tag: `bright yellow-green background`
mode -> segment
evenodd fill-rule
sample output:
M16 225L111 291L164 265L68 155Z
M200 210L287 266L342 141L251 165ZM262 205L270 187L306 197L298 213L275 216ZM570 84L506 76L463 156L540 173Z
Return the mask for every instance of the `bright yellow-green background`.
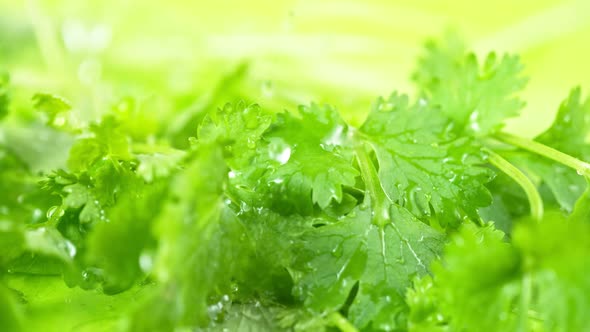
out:
M570 1L541 0L451 1L376 1L295 0L289 1L241 1L219 0L206 1L104 0L34 0L22 1L0 0L0 70L10 70L13 84L26 90L22 100L30 104L30 94L38 90L59 93L72 100L81 111L91 109L87 104L108 105L109 95L123 95L134 88L114 84L124 81L154 89L156 94L179 96L207 94L221 76L243 60L249 60L252 67L246 79L253 88L249 89L261 103L272 103L272 95L279 95L288 107L313 100L334 103L353 121L359 121L375 97L397 89L409 92L413 90L408 78L425 38L440 35L448 26L459 30L479 53L495 50L521 53L531 81L524 95L528 102L524 115L509 126L511 130L527 135L537 132L549 123L559 102L573 85L580 84L590 90L590 0ZM56 331L111 331L121 309L140 294L130 292L117 298L67 288L60 279L40 280L14 279L12 284L27 283L31 315L25 319L31 330ZM102 78L87 83L89 73L80 75L81 67L93 72L88 63L102 65ZM78 41L86 50L68 48L62 38L69 33L79 33ZM101 25L111 32L104 49L99 47Z
M267 95L267 82L271 82L272 89L295 103L306 103L313 100L335 103L354 121L358 121L372 99L396 89L413 93L409 77L421 45L427 37L438 36L449 26L459 31L478 53L496 50L521 54L531 80L524 95L528 103L523 120L511 122L509 129L527 135L537 132L549 123L559 102L573 85L590 86L590 1L523 0L469 1L404 0L338 1L334 0L248 1L223 0L203 1L109 0L105 1L57 0L29 0L21 3L4 0L0 6L5 39L12 38L6 27L19 31L26 30L26 24L32 23L42 46L27 56L11 62L9 66L17 85L59 86L54 77L71 75L85 58L99 59L105 72L115 68L134 69L132 79L168 82L175 89L200 92L242 59L250 60L252 68L247 80L260 85L262 103ZM101 25L112 33L106 49L89 52L68 50L62 40L68 25L74 23L89 31ZM40 69L33 72L30 62L38 62ZM48 66L47 75L39 74Z

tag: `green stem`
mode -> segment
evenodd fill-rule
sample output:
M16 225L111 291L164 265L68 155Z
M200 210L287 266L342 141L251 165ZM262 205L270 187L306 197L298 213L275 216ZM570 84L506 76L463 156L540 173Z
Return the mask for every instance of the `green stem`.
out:
M369 196L372 208L374 212L374 223L379 226L382 227L389 223L390 221L389 209L392 201L387 195L381 185L380 180L373 164L370 159L363 141L359 140L355 145L355 152L361 173L361 175L366 187L366 191Z
M358 332L358 329L353 325L343 316L338 312L333 312L327 317L330 323L338 328L343 332Z
M490 163L499 169L511 178L518 184L519 184L524 191L529 202L531 215L534 219L540 221L542 218L544 209L542 199L536 187L526 175L509 162L494 152L486 148L486 152L490 155L488 159Z
M529 151L558 162L575 170L581 175L583 175L587 178L590 178L590 164L557 150L535 141L523 138L506 133L501 133L494 136L498 139L504 142Z

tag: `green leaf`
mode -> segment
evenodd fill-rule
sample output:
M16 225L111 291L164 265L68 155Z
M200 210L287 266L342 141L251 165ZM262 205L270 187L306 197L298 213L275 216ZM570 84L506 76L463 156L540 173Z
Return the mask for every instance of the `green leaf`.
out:
M475 55L466 53L463 45L455 35L449 35L443 43L433 41L427 42L425 54L418 61L418 68L413 77L423 95L427 98L427 102L433 106L440 108L443 113L454 121L454 130L459 133L480 136L484 136L499 131L503 126L506 119L518 115L524 104L516 95L524 88L527 80L521 76L523 68L518 57L505 55L499 59L494 52L489 54L481 66Z
M71 104L64 98L56 95L42 93L38 93L33 96L33 104L35 109L40 112L44 113L47 118L47 124L51 126L61 127L66 123L66 119L63 113L69 112L72 108Z
M434 264L433 269L436 286L440 295L439 301L442 313L449 319L452 327L458 331L478 329L514 331L519 320L512 313L514 304L519 295L521 270L521 259L516 249L509 244L503 241L504 234L496 230L489 224L481 228L467 223L462 229L460 233L453 237L453 241L446 247L443 264Z
M514 246L520 250L525 258L525 268L529 269L532 279L534 294L537 294L534 303L534 307L542 319L547 330L576 331L582 331L588 328L588 319L586 314L590 308L590 299L587 295L590 291L590 279L587 275L590 264L590 224L585 220L571 220L567 222L562 216L550 215L541 223L531 223L521 225L514 230L513 236Z
M223 189L227 179L227 171L219 145L200 145L192 162L186 166L185 170L177 175L172 182L170 199L166 202L157 219L154 230L159 246L153 272L160 284L152 299L146 303L132 323L131 331L158 330L169 330L178 324L182 326L205 326L225 310L225 305L230 302L232 276L241 269L243 255L246 255L243 240L244 231L235 213L228 208L223 197ZM149 320L142 321L147 314Z
M442 225L456 225L464 215L478 221L477 208L491 204L491 197L484 184L491 180L493 174L482 166L485 161L484 156L477 144L466 138L455 138L447 132L448 121L443 115L427 105L418 104L410 105L407 97L394 94L387 100L379 100L360 129L363 138L369 142L375 153L381 185L390 199L405 207L417 216L431 216L431 208L439 218Z
M78 288L68 288L64 283L61 277L49 276L10 275L6 281L7 285L20 294L21 300L20 306L23 308L22 331L40 331L55 332L68 331L101 332L116 331L125 326L121 323L127 312L143 300L154 285L137 286L127 292L112 296L105 295L95 291L88 291Z
M233 103L235 104L228 103L214 111L207 113L200 125L198 131L198 139L206 143L217 142L224 144L229 155L228 163L231 168L242 168L249 165L255 154L255 148L260 142L261 137L270 125L272 119L271 115L262 109L257 104L248 105L243 102Z
M7 332L17 332L24 331L23 326L23 314L20 309L21 309L17 304L13 292L3 284L0 282L0 330Z
M576 157L584 159L590 158L590 150L588 133L590 132L590 97L583 101L582 98L581 88L577 87L572 90L567 98L561 103L554 121L550 127L535 139L539 142Z
M358 209L339 222L318 228L305 234L302 240L305 244L305 250L300 259L301 268L296 275L296 293L303 299L306 306L317 312L334 312L343 307L355 284L358 283L358 292L349 307L349 318L353 324L359 328L371 327L376 330L392 330L404 327L407 308L403 296L413 277L427 274L430 262L437 257L442 246L442 235L418 220L406 210L394 205L390 210L391 222L382 229L373 223L373 217L370 209Z
M416 303L431 303L419 323L424 323L439 315L456 331L482 329L491 331L525 329L537 330L543 324L546 331L569 331L584 330L588 325L584 314L590 307L590 299L585 295L590 289L590 281L585 274L590 261L586 253L590 251L590 224L576 220L568 222L559 214L547 214L543 222L523 221L514 228L512 244L504 241L502 232L495 230L491 224L479 228L467 224L446 248L443 262L434 264L434 289L421 293L415 292L410 294L413 298L414 310L420 310Z
M590 161L590 145L588 144L590 128L590 97L582 102L581 90L579 87L572 90L569 95L561 104L553 124L545 131L534 139L541 143L582 160ZM540 177L540 181L546 184L560 207L568 213L572 212L575 203L585 190L586 186L584 178L571 169L555 161L541 158L531 153L523 152L510 157L510 160L530 173Z
M255 303L253 304L236 304L232 306L222 323L198 330L200 332L220 332L224 331L241 332L275 332L288 331L287 329L283 329L278 326L276 316L280 309L276 308L263 306L259 303Z
M156 183L152 185L143 185L131 190L124 191L113 208L109 210L107 217L110 222L97 224L88 237L87 244L86 258L89 264L102 269L104 276L103 290L108 294L116 293L130 288L143 274L151 272L155 239L150 230L155 217L154 211L159 210L164 201L166 187L161 183Z
M68 167L73 171L81 171L86 170L99 159L106 159L115 161L131 159L127 138L125 134L119 129L120 125L114 116L107 116L99 123L90 125L90 134L93 136L89 138L81 138L75 142L70 151L70 155L68 161Z
M277 198L274 203L277 208L285 208L291 204L298 213L309 214L313 208L314 203L323 209L327 207L333 202L340 203L343 198L343 186L354 186L358 172L352 164L353 156L350 142L349 129L333 107L313 105L309 107L299 107L299 118L290 113L279 113L277 120L263 138L269 143L261 152L268 155L262 157L267 170L262 179L262 186L268 186L272 194Z
M150 154L137 154L136 157L139 162L136 172L142 178L149 183L159 179L168 177L177 171L180 167L181 162L185 155L182 151L174 151L164 152L166 153L157 152Z
M0 274L2 273L7 263L18 257L24 250L25 244L25 239L23 227L7 220L0 219L0 270Z

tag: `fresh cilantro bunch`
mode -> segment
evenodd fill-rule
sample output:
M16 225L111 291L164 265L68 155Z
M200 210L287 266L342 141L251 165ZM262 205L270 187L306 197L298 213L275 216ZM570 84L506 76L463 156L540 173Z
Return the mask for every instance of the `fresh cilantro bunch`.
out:
M129 96L94 121L80 118L69 98L45 93L36 94L29 106L38 112L24 119L14 112L8 77L0 76L0 116L7 116L0 128L0 322L2 331L26 331L40 325L49 330L210 331L590 331L590 222L589 159L590 105L577 87L561 105L552 126L533 140L502 132L505 120L518 115L524 103L518 96L526 83L518 57L489 54L482 63L457 39L429 42L413 76L419 90L415 99L397 92L376 101L361 126L351 126L333 106L313 104L289 112L239 100L214 107L190 108L150 121L146 104ZM44 134L45 140L42 148L16 134L29 127ZM212 105L227 97L218 86L204 105ZM58 158L48 167L39 166L38 159L45 160L46 150ZM239 82L241 69L219 85Z

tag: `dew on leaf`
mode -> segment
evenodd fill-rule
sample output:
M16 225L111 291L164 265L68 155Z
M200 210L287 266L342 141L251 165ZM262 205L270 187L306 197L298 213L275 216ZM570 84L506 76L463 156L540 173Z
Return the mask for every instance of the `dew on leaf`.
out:
M274 160L278 162L282 165L282 164L286 164L289 160L291 155L291 147L286 144L280 140L275 140L270 144L269 149L269 157Z
M469 118L469 127L472 131L477 132L479 132L481 129L479 122L479 113L476 109L476 111L472 112Z
M64 215L65 212L61 206L53 206L49 208L46 214L46 216L48 219L52 219L54 216L58 218Z
M341 257L343 253L343 244L344 243L340 242L331 250L331 255L337 258Z

